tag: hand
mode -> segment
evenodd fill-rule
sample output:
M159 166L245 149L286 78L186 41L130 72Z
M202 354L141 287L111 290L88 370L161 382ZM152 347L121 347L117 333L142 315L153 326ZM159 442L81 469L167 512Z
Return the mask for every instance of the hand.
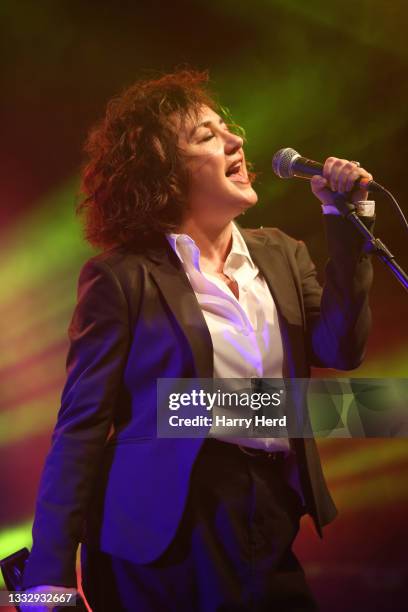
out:
M320 201L323 205L335 205L335 196L338 194L346 194L350 192L349 201L354 203L368 199L368 191L363 188L354 191L350 193L353 188L355 181L362 177L373 180L372 175L352 161L330 157L325 160L323 171L323 176L316 175L312 177L311 184L312 192Z
M32 587L22 591L25 593L41 594L44 593L55 595L60 595L70 593L74 599L78 593L77 589L70 587L47 585L41 585L39 586ZM25 612L50 612L51 609L59 605L58 601L47 604L45 603L42 605L33 605L30 603L25 604L23 603L19 603L19 607ZM68 611L71 608L67 608Z

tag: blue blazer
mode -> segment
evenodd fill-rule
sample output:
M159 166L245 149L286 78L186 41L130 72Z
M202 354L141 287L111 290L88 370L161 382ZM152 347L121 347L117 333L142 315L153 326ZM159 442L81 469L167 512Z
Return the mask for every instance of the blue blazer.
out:
M192 468L203 439L157 439L156 434L156 379L160 377L213 377L213 349L210 335L193 290L179 260L163 236L141 252L138 248L109 250L88 260L80 272L77 303L69 328L70 347L67 358L67 375L51 447L45 463L39 489L33 531L33 547L23 575L23 588L43 584L76 586L75 562L78 545L81 541L114 555L140 563L153 561L165 550L175 533L184 509ZM370 324L368 292L373 277L370 257L363 252L363 240L345 219L327 214L324 218L329 252L323 291L316 279L316 271L305 245L274 228L241 231L253 259L266 280L276 303L284 346L284 377L309 377L311 365L347 370L355 368L362 362ZM311 439L292 439L291 444L296 453L306 505L320 535L322 527L333 519L337 512L326 486L315 442ZM373 220L365 217L365 223L371 228Z

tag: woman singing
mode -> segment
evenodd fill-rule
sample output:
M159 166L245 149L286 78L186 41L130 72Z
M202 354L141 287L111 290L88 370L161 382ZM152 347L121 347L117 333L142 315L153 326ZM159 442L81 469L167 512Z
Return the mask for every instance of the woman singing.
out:
M33 546L24 574L23 587L30 591L58 593L77 589L75 562L80 541L83 590L93 610L146 612L287 611L318 609L292 548L302 514L311 514L319 535L337 513L326 486L314 439L276 437L243 439L157 438L157 380L169 378L308 378L311 365L347 370L358 367L363 358L370 322L368 292L373 274L369 256L363 252L363 240L333 206L336 193L349 193L370 228L372 224L365 190L351 191L358 177L373 178L356 163L329 156L322 174L311 181L312 192L321 201L329 255L322 289L305 245L275 228L243 230L233 220L258 202L243 150L243 139L209 91L206 73L182 70L155 80L139 81L109 103L104 119L90 132L86 147L89 158L83 174L84 197L79 206L87 240L101 252L87 261L80 272L77 303L70 325L66 383L40 486L33 529Z

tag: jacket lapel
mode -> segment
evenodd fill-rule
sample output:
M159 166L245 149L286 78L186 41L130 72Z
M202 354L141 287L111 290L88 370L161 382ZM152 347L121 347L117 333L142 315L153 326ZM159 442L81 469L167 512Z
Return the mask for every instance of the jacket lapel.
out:
M149 269L156 283L188 341L192 352L198 378L213 378L213 347L211 337L199 304L191 285L179 259L165 238L165 243L147 253L150 262Z
M302 316L295 284L293 280L293 275L282 247L273 236L240 229L252 258L262 274L270 290L277 309L284 350L283 377L292 377L301 376L298 363L297 348L299 333L299 327L303 327Z
M293 302L293 294L294 288L291 282L290 274L290 270L284 254L281 245L266 234L258 234L252 233L246 230L240 230L247 245L252 258L266 281L274 299L279 314L284 317L290 319L294 315Z

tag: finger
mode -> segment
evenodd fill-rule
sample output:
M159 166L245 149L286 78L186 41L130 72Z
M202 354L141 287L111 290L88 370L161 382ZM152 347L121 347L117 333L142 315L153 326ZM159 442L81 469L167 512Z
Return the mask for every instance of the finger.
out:
M334 192L338 190L338 179L344 166L347 162L347 160L336 158L328 158L327 173L324 173L325 178L327 179L330 185L330 189Z
M339 181L341 181L344 173L344 169L348 161L343 159L339 159L333 164L332 168L330 180L331 189L334 193L339 191Z
M328 183L326 179L322 176L318 175L314 175L311 180L311 184L312 192L316 195L328 187Z
M353 170L347 175L346 180L344 187L344 192L347 193L351 192L357 180L358 181L361 177L361 173L357 170Z
M324 178L328 181L330 181L330 178L333 166L338 160L338 158L332 157L328 157L325 162L323 168L323 174Z
M350 189L354 183L354 181L359 175L359 169L357 165L352 162L346 162L341 169L338 178L338 184L337 189L340 193L344 193L348 191L348 187L351 185Z

